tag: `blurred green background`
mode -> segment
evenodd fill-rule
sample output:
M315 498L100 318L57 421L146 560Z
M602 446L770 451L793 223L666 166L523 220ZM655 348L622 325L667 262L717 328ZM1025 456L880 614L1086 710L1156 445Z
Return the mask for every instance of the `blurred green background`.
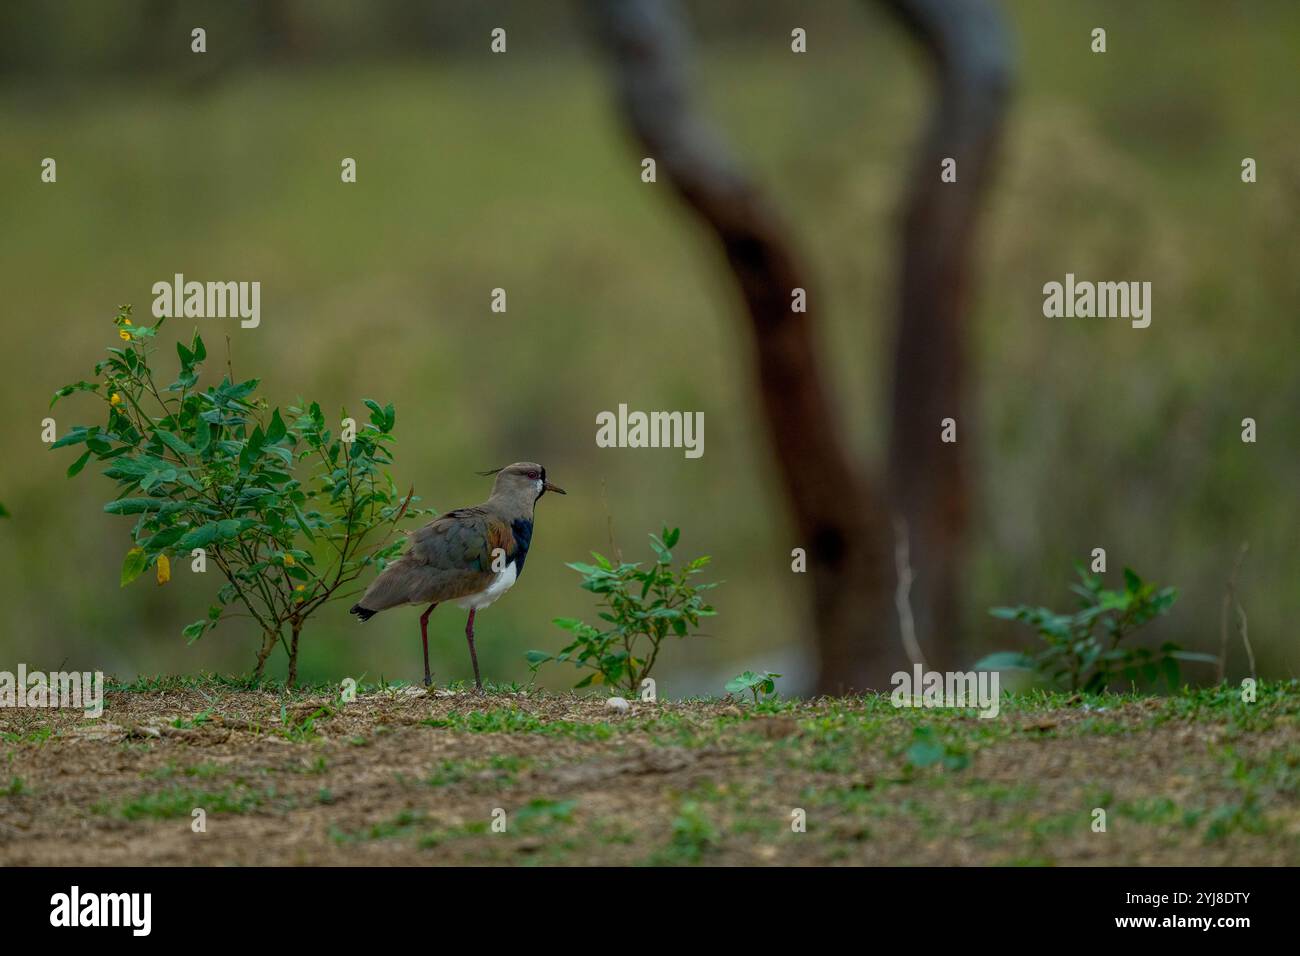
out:
M113 485L96 474L64 479L74 453L46 451L38 436L54 388L82 377L114 340L113 307L127 301L147 317L153 282L171 277L262 282L262 327L200 319L209 344L230 333L237 373L260 376L273 402L303 396L358 411L365 396L397 404L397 481L440 510L481 501L490 485L474 471L521 459L540 460L570 495L542 501L526 576L478 622L480 660L490 680L527 679L524 650L562 645L551 617L592 615L593 601L563 564L609 546L605 500L625 557L648 557L644 536L665 522L683 527L681 555L714 554L718 611L703 638L670 648L660 661L661 694L720 693L722 680L746 666L786 672L785 691L807 687L813 664L803 577L790 573L791 534L752 392L747 330L720 254L662 183L647 186L612 106L604 65L575 4L371 2L193 3L6 3L0 14L0 280L4 295L0 497L13 516L0 523L1 667L99 669L120 675L248 669L258 640L246 620L231 621L189 648L178 632L202 613L219 582L178 562L172 584L117 587L129 522L101 512ZM980 243L973 335L977 422L962 431L978 462L966 608L978 645L1017 647L1027 636L985 614L993 603L1067 604L1071 561L1104 546L1114 580L1125 563L1183 595L1145 639L1217 652L1223 586L1241 542L1251 543L1239 585L1262 675L1295 676L1300 507L1297 503L1300 120L1295 86L1300 4L1219 0L1007 5L1020 56L1017 92ZM874 4L733 1L685 6L696 35L694 68L701 104L795 228L824 303L823 350L854 450L873 468L881 465L896 278L896 213L928 100L923 64L905 35ZM340 602L317 614L304 634L302 678L419 679L418 612L392 611L360 629ZM1081 278L1153 282L1153 325L1141 332L1120 321L1043 318L1041 286L1070 271ZM595 414L618 407L704 411L705 455L595 447ZM469 677L461 611L442 610L430 620L437 680ZM59 432L98 417L92 400L77 396L55 406ZM487 32L506 27L510 52L491 56ZM206 27L209 54L189 53L191 27ZM809 53L789 52L791 27L808 30ZM1109 52L1089 52L1092 27L1107 27ZM358 160L358 183L339 183L342 157ZM490 289L508 290L508 314L489 311ZM1239 181L1244 156L1259 161L1258 184ZM1258 444L1239 441L1244 416L1259 421ZM57 159L58 184L40 183L40 161ZM575 676L556 668L541 682L566 688ZM1246 668L1235 636L1229 675Z

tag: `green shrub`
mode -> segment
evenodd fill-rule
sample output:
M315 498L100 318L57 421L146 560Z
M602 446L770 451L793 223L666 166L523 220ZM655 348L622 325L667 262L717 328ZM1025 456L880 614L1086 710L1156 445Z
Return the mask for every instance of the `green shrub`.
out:
M692 560L679 571L672 570L672 549L680 538L680 529L663 529L662 536L648 536L657 561L643 569L640 563L614 563L599 553L592 552L596 564L573 563L566 565L583 575L581 587L601 596L599 618L608 624L603 629L575 618L556 618L553 623L573 634L573 640L556 655L534 650L526 655L533 671L546 662L572 663L580 669L591 670L574 687L581 688L597 684L622 687L634 694L653 668L665 639L686 637L699 627L700 618L715 615L715 610L703 600L702 593L716 587L717 583L695 584L691 582L711 560L707 555Z
M1080 563L1075 565L1082 583L1070 587L1080 598L1080 609L1072 614L1060 614L1039 606L996 607L989 610L994 617L1023 622L1036 630L1045 647L1035 653L1001 652L987 656L974 665L977 670L1027 670L1068 689L1099 692L1121 677L1133 683L1141 679L1154 684L1163 676L1171 691L1180 685L1179 661L1216 662L1213 656L1182 651L1176 643L1166 641L1156 653L1146 648L1121 646L1123 640L1152 619L1168 612L1178 596L1175 587L1159 588L1144 581L1130 568L1124 568L1124 590L1105 590L1099 577L1089 574Z
M290 685L296 678L298 642L305 621L373 565L381 566L400 551L403 542L390 540L400 519L420 514L413 491L402 497L384 467L391 464L395 410L366 399L371 418L348 442L327 428L319 404L301 402L282 411L257 395L259 379L235 381L231 364L219 383L202 390L197 385L208 350L196 331L188 347L178 341L179 371L174 382L159 387L152 362L161 319L151 327L132 324L130 305L120 307L115 320L121 345L95 366L93 379L59 388L50 404L76 392L91 393L99 398L105 416L103 424L73 427L50 447L85 446L85 451L67 470L69 478L78 474L92 457L107 466L103 473L117 484L117 496L103 507L106 512L136 518L119 580L124 587L153 566L159 584L168 583L171 559L195 557L216 565L225 581L205 616L184 628L183 635L195 641L227 616L251 616L262 633L254 674L260 679L268 656L278 642L288 654Z

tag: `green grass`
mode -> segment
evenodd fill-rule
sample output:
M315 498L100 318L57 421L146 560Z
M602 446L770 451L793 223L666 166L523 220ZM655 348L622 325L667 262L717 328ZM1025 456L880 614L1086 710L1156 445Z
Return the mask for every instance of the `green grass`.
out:
M233 674L210 671L200 671L194 674L141 675L127 681L106 677L105 692L139 693L199 690L206 692L237 691L263 691L283 695L292 698L302 698L329 695L337 696L341 691L341 682L318 680L299 681L294 687L288 688L282 679L272 676L258 680L247 674ZM355 681L357 694L371 694L379 691L396 690L412 685L405 681L366 681L363 675ZM494 691L506 689L489 684Z
M207 708L190 718L178 717L172 721L171 726L180 729L198 729L205 725L211 718L213 713L213 708Z
M484 711L475 710L465 714L453 714L446 718L432 718L421 721L424 726L474 733L524 733L567 736L584 740L607 740L616 733L614 726L607 722L590 723L562 720L548 721L514 707L499 707Z
M435 826L429 815L423 811L405 810L393 817L357 831L332 830L332 840L341 844L380 840L412 838L420 849L433 849L449 841L489 834L508 840L513 836L537 836L551 834L572 823L577 801L560 801L538 798L529 801L519 809L506 815L506 829L499 833L492 831L492 821L488 819L469 821L458 826L446 827Z
M425 781L430 787L441 787L464 782L475 777L485 789L512 785L519 772L531 766L533 761L519 757L498 754L479 759L443 760L435 771Z
M214 790L192 788L183 786L171 786L127 799L115 805L99 804L99 812L119 816L129 821L148 819L165 820L191 816L194 809L203 809L208 815L221 814L244 814L256 810L275 794L270 791L255 791L246 787L232 786Z
M719 839L719 832L699 803L690 799L682 802L672 824L672 835L668 847L651 857L650 862L654 865L670 865L676 863L700 863Z
M29 731L22 732L14 731L8 731L0 732L0 741L12 744L28 744L39 745L49 740L53 732L50 727L46 726Z
M313 818L327 847L384 843L383 855L439 849L439 860L555 865L589 860L601 848L620 848L624 864L706 865L712 862L856 862L886 854L897 863L932 861L931 850L945 847L983 862L1035 865L1108 859L1128 853L1229 854L1232 859L1294 845L1295 794L1300 790L1300 682L1266 682L1249 704L1233 686L1187 689L1165 697L1032 691L1003 694L1000 718L980 719L974 710L895 708L883 694L738 707L722 701L661 702L614 721L605 720L602 700L534 691L504 700L370 697L269 749L253 731L227 733L217 681L187 690L215 701L187 734L166 736L112 762L137 761L135 773L106 780L107 797L84 799L95 815L132 822L186 818L198 806L210 814L259 815L258 823L298 827ZM58 794L58 778L27 770L20 747L8 755L14 774L8 792L23 813L39 812L27 793ZM229 700L236 714L276 714L284 703L253 693ZM119 696L120 709L155 714L169 690ZM222 746L219 760L195 749L206 739ZM1093 812L1106 810L1106 832L1092 831ZM806 833L791 830L792 813L806 813ZM59 732L46 746L84 746ZM497 807L506 811L506 833L492 829ZM365 804L358 803L357 781L369 780Z

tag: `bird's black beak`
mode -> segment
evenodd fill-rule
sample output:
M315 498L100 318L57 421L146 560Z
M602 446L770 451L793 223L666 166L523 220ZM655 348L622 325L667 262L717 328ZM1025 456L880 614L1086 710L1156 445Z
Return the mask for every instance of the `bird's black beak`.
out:
M544 481L543 488L544 492L548 491L564 495L567 493L560 487L548 481Z

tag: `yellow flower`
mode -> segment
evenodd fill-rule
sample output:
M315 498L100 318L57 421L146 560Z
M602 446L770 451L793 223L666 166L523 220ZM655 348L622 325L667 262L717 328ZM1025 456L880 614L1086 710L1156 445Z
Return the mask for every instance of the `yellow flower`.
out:
M296 564L296 560L292 554L288 554L286 553L283 558L284 565L288 567L292 567Z
M122 399L119 393L114 392L111 396L110 401L111 405L117 405L121 403Z
M166 584L170 579L170 566L168 557L163 553L158 556L156 569L157 573L157 583L160 585Z
M130 332L125 329L119 329L119 336L122 340L126 341L130 341L132 337Z
M129 326L133 324L129 318L128 318L123 320L125 325Z

